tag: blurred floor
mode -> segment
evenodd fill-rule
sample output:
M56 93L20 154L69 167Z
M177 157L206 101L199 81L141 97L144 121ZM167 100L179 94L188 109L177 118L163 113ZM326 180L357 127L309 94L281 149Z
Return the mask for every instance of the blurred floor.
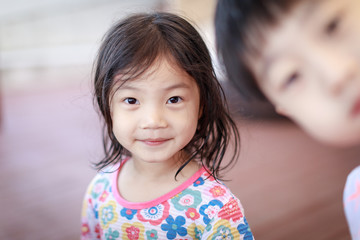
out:
M80 212L84 190L95 172L90 167L90 161L96 161L101 155L100 127L92 105L90 94L86 84L66 89L17 93L2 93L2 122L0 136L0 240L27 240L70 240L79 238L80 228ZM240 199L245 207L247 219L257 240L293 240L302 239L333 240L350 239L342 208L342 192L346 177L349 171L359 164L360 148L346 149L335 149L318 144L289 122L282 120L244 121L239 118L238 122L242 138L241 155L236 167L226 176L233 181L226 183Z
M1 101L3 110L0 138L0 236L1 240L34 239L79 239L80 223L79 223L82 198L87 185L94 173L89 166L89 162L97 160L100 150L100 134L96 115L91 104L91 97L86 87L78 86L73 89L68 89L9 94L3 93Z

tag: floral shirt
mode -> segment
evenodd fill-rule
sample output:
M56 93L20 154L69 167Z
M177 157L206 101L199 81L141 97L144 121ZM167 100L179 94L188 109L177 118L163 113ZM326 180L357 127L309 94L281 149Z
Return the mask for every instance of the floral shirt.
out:
M215 181L203 167L184 183L167 194L152 201L140 203L128 202L120 196L117 185L118 176L120 169L112 173L98 173L90 184L84 199L82 215L82 239L188 239L239 239L252 240L253 236L244 215L243 209L240 202L224 184Z
M347 219L351 234L353 240L360 240L360 165L348 175L344 190L343 200L345 215Z

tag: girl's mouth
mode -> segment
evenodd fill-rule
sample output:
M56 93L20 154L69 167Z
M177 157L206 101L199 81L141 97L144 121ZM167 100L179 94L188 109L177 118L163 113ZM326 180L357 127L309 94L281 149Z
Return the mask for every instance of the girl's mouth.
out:
M356 117L359 113L360 115L360 99L359 97L353 106L351 110L351 116L354 117Z
M162 144L168 141L170 139L157 138L159 139L146 139L142 140L142 142L150 146L157 146Z

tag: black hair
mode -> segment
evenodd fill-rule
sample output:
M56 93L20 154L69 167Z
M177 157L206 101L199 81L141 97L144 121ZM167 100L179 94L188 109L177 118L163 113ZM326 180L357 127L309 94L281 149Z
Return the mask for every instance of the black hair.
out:
M277 24L281 16L289 12L300 0L219 0L216 7L215 22L216 46L219 58L224 65L228 80L233 84L240 94L245 100L259 100L268 101L260 90L255 80L255 78L247 63L247 57L250 54L259 54L261 50L260 45L264 43L263 34L265 30Z
M99 171L105 167L122 161L122 157L130 154L117 140L114 135L109 103L113 93L113 88L118 80L114 81L116 75L127 76L121 79L122 82L135 79L148 70L159 57L164 57L171 60L195 80L199 88L201 113L195 135L183 150L190 154L191 158L187 159L179 169L177 174L193 159L199 160L215 178L219 179L219 171L232 165L236 162L238 156L240 139L237 128L229 113L223 90L216 77L209 52L206 45L200 35L192 25L182 17L170 13L157 12L153 13L142 13L131 15L113 25L105 35L99 50L94 67L94 86L95 90L94 97L104 121L103 138L105 157L99 162L94 165ZM233 154L225 166L219 166L232 139L234 143Z

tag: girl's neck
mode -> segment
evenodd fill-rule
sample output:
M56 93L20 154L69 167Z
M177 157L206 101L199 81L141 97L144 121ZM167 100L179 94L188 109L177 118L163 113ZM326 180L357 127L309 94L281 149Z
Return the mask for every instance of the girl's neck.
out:
M125 200L133 202L143 202L152 200L162 196L179 186L195 174L201 167L197 162L193 161L189 162L179 173L175 180L175 175L180 166L178 164L152 163L140 164L132 159L130 159L124 163L120 171L118 182L118 188L121 195Z
M129 159L127 163L127 167L126 171L130 173L137 179L141 178L146 181L155 182L164 181L168 181L171 179L175 180L175 176L182 163L180 162L173 162L151 163L146 163L137 161L133 159ZM194 161L191 161L180 171L176 178L178 181L182 178L187 178L193 175L199 168L199 164Z
M144 160L137 158L134 156L130 158L127 164L127 169L123 169L130 172L135 178L143 178L147 181L167 181L171 178L173 178L178 170L184 162L189 156L183 151L179 151L179 152L167 160L158 161L150 162L148 160ZM187 171L189 171L195 166L192 164L188 165L179 173L186 176Z

